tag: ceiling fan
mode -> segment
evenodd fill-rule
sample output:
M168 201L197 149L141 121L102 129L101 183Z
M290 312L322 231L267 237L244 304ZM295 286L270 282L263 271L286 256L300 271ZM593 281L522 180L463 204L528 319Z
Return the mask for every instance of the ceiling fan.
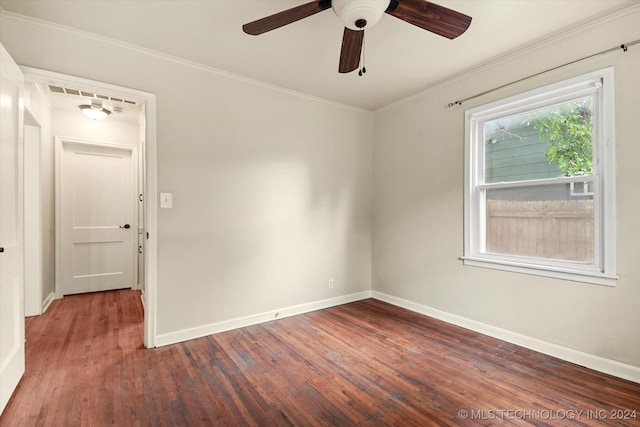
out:
M466 31L473 18L461 13L425 0L316 0L287 10L271 15L243 25L243 32L252 35L259 35L284 26L331 8L341 20L345 26L342 42L339 65L339 73L347 73L353 71L359 67L365 28L370 28L378 22L384 13L388 14L421 28L447 38L454 39Z

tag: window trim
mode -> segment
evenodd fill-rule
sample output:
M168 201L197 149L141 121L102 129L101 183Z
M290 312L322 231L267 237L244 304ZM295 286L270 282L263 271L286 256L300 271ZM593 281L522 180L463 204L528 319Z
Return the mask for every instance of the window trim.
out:
M618 277L616 273L616 239L615 150L614 73L613 66L562 81L467 110L465 114L464 244L463 265L475 266L602 285L615 286ZM484 204L479 193L489 188L510 188L528 185L579 182L593 179L593 185L597 190L594 196L594 264L543 259L523 256L488 253L483 251ZM564 177L500 183L483 183L484 163L484 145L477 142L483 140L483 123L509 115L521 114L540 108L595 94L594 109L594 134L593 143L594 167L593 174L587 177Z

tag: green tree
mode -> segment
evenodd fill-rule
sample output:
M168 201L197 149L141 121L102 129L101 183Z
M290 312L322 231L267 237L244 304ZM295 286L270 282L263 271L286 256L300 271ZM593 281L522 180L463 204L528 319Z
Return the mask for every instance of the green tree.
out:
M555 164L567 176L577 176L588 175L592 173L592 130L593 126L592 109L592 98L586 98L542 111L533 118L534 128L539 131L541 141L547 141L549 145L546 154L549 164Z

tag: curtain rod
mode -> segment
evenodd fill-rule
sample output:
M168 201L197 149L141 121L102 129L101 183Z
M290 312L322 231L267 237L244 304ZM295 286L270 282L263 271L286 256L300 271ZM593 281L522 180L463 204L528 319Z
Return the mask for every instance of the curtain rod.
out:
M589 55L572 61L531 75L491 89L485 91L466 98L449 103L447 107L453 107L456 105L461 105L465 102L482 96L512 85L559 69L571 65L596 57L616 51L621 50L626 53L629 47L640 43L640 39L624 44Z

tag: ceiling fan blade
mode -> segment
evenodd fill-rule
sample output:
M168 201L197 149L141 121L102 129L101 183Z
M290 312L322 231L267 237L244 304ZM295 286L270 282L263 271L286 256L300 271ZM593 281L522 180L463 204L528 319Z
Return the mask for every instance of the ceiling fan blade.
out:
M395 17L414 25L447 38L453 39L459 36L466 31L470 24L472 19L471 17L456 11L425 0L392 0L390 5L386 12Z
M263 18L243 25L243 31L248 34L253 35L259 35L264 33L281 27L305 18L327 9L331 8L331 0L316 0Z
M342 42L342 46L340 56L339 73L348 73L358 68L360 60L364 35L364 30L357 31L345 27Z

